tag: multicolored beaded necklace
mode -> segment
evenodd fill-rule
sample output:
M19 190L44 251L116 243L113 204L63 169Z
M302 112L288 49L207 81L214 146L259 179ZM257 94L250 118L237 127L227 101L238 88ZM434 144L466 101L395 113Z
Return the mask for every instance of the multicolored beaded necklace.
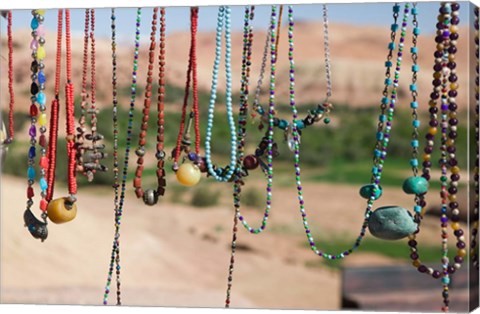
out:
M206 159L208 172L215 180L222 182L226 182L231 179L235 171L235 167L237 159L236 140L236 129L233 115L232 102L231 52L231 10L230 6L220 6L218 11L216 35L216 46L211 89L211 93L209 105L208 118L205 142ZM222 46L222 32L225 27L225 60L226 82L226 112L230 133L230 145L231 149L230 160L230 164L225 168L218 168L213 165L211 158L211 147L213 123L217 93L218 75L220 63Z
M197 184L201 177L201 172L207 171L205 158L200 156L200 133L199 120L198 97L197 64L196 46L197 46L198 15L199 11L199 7L190 7L190 33L191 37L189 57L185 89L182 110L182 114L180 126L175 148L172 152L174 163L172 168L176 173L177 180L183 185L188 186L192 186ZM195 140L195 152L190 152L191 139L190 130L194 122ZM190 88L192 84L192 110L187 118L187 111ZM179 165L179 159L182 152L186 154L181 165ZM187 157L192 163L186 162Z
M47 203L45 199L47 192L48 184L45 178L48 166L48 162L46 157L47 151L47 140L45 134L47 130L46 126L47 122L46 109L46 97L44 92L46 79L44 70L45 68L44 60L46 55L44 45L45 45L44 10L32 10L33 17L30 24L32 31L32 40L30 46L32 51L31 76L32 81L30 89L31 97L30 113L31 125L29 130L30 142L30 148L28 154L28 167L27 174L28 178L27 199L27 207L24 213L24 219L25 225L34 238L40 239L42 242L48 237L47 222ZM38 122L40 133L39 141L40 147L40 177L39 182L42 200L41 199L40 208L42 212L41 217L43 221L38 220L30 210L33 205L34 191L33 186L35 182L36 175L35 164L37 137L37 124Z
M474 169L474 184L475 194L473 218L472 225L471 238L470 253L472 264L477 270L479 269L478 246L479 211L479 8L475 6L474 11L475 18L474 21L475 37L474 35L475 48L476 66L475 89L475 138L476 159Z
M121 186L115 185L115 230L113 242L112 251L109 267L103 302L104 306L108 304L108 298L114 269L116 270L117 290L117 305L121 305L120 276L120 241L119 243L121 218L123 214L123 209L125 198L127 176L128 172L129 158L131 147L134 112L135 108L137 80L138 62L140 42L141 8L137 8L136 20L135 43L133 66L130 105L128 117L127 128L126 144ZM112 63L116 65L116 59L115 27L115 12L112 11L112 59ZM115 65L113 74L114 98L116 104L116 67ZM121 188L120 192L120 196L117 195L119 186ZM114 134L119 131L114 129ZM114 151L114 155L119 153ZM115 114L114 119L117 118ZM116 111L116 106L114 110Z
M374 165L372 169L372 184L362 188L361 194L368 199L367 206L365 213L365 218L361 228L360 234L352 247L338 254L330 254L322 251L317 248L311 231L308 222L303 195L303 190L301 184L301 172L299 164L300 158L300 150L299 135L297 127L298 112L296 107L295 98L295 71L293 54L294 50L293 29L294 31L293 7L289 5L288 12L288 26L290 73L290 105L293 113L292 128L293 141L295 142L294 157L294 164L295 168L297 189L300 211L308 241L313 252L317 255L324 258L333 260L342 259L349 255L360 246L361 242L365 235L375 200L379 197L380 183L384 162L386 158L394 111L397 95L397 89L403 52L403 43L406 32L406 24L410 9L407 2L404 11L402 29L400 43L400 48L397 54L397 61L394 76L394 80L391 79L391 69L393 65L393 52L396 47L395 41L397 32L399 27L397 20L400 10L400 4L395 4L393 8L393 14L394 22L392 25L391 42L388 46L389 51L385 65L386 67L386 73L385 86L381 103L381 114L379 119L375 152ZM393 85L390 98L389 97L389 87ZM368 189L368 193L364 192Z
M250 23L254 17L254 6L248 7L245 8L244 38L242 62L242 73L240 97L239 127L237 137L238 152L236 170L234 178L233 193L235 213L231 249L230 263L228 273L228 279L225 306L227 309L230 305L231 299L231 292L235 259L238 221L241 221L244 227L252 234L258 234L265 230L271 207L273 172L273 142L275 105L275 73L277 52L276 52L277 10L276 6L272 6L271 14L270 33L269 37L271 44L271 61L270 84L268 131L261 143L267 143L267 169L265 174L267 179L266 196L266 207L260 228L251 228L240 212L240 200L241 190L243 183L243 178L247 174L241 169L245 164L244 155L244 151L246 132L246 128L248 113L248 97L253 35L253 29Z
M97 122L97 118L98 110L96 104L96 61L95 38L95 9L85 9L84 47L83 56L81 106L81 114L79 120L79 126L77 129L77 163L76 170L86 176L89 182L93 182L94 174L98 171L104 172L108 170L105 166L100 164L100 160L105 158L106 154L101 151L105 149L105 145L97 143L103 139L103 135L98 133ZM90 53L91 69L90 96L87 91L88 52L89 40L91 49ZM90 115L91 129L91 133L87 135L86 118L86 114ZM88 98L90 98L90 106L88 106Z
M51 112L49 141L47 157L48 161L48 168L47 177L48 185L47 194L45 199L48 204L47 211L48 218L53 222L58 224L67 222L73 220L76 216L77 211L76 202L77 187L75 167L76 148L75 143L74 91L74 87L72 82L70 20L70 10L65 9L66 59L66 73L67 81L65 87L66 109L66 128L68 171L68 186L69 196L52 200L54 192L56 163L60 101L59 95L60 91L61 67L63 14L63 10L58 10L57 49L56 60L55 83L55 97L52 102L52 108Z
M0 136L0 168L3 168L3 166L7 151L7 145L12 143L14 138L14 115L15 96L13 86L13 47L12 24L12 11L6 11L7 25L7 35L8 57L8 83L9 103L8 126L8 133L2 120L2 127L1 125Z
M420 260L420 255L415 235L420 232L420 226L427 203L425 199L426 190L416 193L415 220L418 224L418 230L409 239L412 263L421 273L425 273L437 279L441 278L443 286L443 293L444 305L441 310L448 313L449 305L449 290L450 276L460 268L466 254L464 233L460 226L460 212L457 200L458 185L460 178L458 163L455 157L458 119L456 111L458 107L456 103L456 99L458 86L457 81L455 57L457 51L456 44L458 39L459 9L459 3L442 3L439 12L437 27L437 50L434 54L435 60L434 70L433 91L430 96L430 127L426 137L426 144L423 157L423 170L422 179L428 183L431 177L430 173L432 164L430 160L433 150L435 136L438 132L437 126L441 127L441 157L439 161L441 169L441 190L440 195L442 204L441 208L442 270L436 270L423 264ZM451 212L451 226L457 239L457 253L454 259L455 263L450 265L448 255L448 219L447 212L449 207ZM448 183L448 169L451 175ZM439 98L441 103L439 111L438 104ZM440 122L437 116L440 110Z
M333 107L329 100L332 94L331 70L328 23L328 10L326 5L323 5L324 52L325 60L325 73L327 86L326 91L326 96L323 102L314 109L309 111L305 118L297 121L297 130L301 130L315 123L323 120L325 124L331 123L330 122L329 114ZM292 129L289 122L284 119L274 118L274 125L280 129L285 131L285 140L287 143L290 150L294 151L294 146L292 134ZM255 111L261 115L263 121L268 122L268 115L258 101L258 97L261 85L258 85L256 98L253 107ZM277 40L276 45L278 49L278 44L280 28L277 33ZM263 74L264 64L263 62L261 72ZM260 79L258 84L261 84Z
M157 141L156 148L157 168L156 172L157 180L157 190L149 189L143 191L142 184L142 178L144 167L144 158L146 151L148 124L152 93L153 71L155 55L158 7L153 9L152 26L150 44L148 69L142 122L139 137L139 146L135 152L138 158L135 176L133 184L137 198L142 198L145 204L151 206L155 205L158 201L159 197L164 195L166 183L164 165L165 160L164 143L164 114L165 84L165 9L161 7L160 14L160 40L158 92L157 111Z

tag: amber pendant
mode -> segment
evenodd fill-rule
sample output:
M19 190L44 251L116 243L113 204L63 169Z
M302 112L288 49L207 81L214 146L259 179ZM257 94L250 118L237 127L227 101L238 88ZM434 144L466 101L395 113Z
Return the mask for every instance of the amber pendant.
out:
M39 239L43 242L48 236L48 232L47 225L46 223L39 220L34 216L30 209L27 209L24 213L24 222L30 233L34 238Z
M68 222L72 220L76 217L77 212L77 208L76 204L69 201L65 196L64 198L55 199L49 203L47 209L47 213L48 217L53 223L60 224Z

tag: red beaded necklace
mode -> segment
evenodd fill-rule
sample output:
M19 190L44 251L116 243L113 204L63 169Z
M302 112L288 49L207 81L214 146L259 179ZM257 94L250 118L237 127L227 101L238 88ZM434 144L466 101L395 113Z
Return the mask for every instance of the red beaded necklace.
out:
M103 139L103 135L98 133L97 122L97 118L98 110L96 106L96 61L95 38L95 9L85 9L85 16L84 45L83 55L82 78L81 107L81 114L79 120L79 126L77 129L77 162L76 171L81 173L86 176L89 182L93 181L95 172L100 171L104 172L108 170L105 166L100 164L100 160L105 158L106 154L101 151L106 147L102 144L97 143ZM90 42L90 58L91 62L90 71L91 80L90 85L90 95L88 95L87 88L88 64L88 54L89 40ZM86 120L86 114L91 115L90 123L91 125L91 133L87 135ZM88 98L90 98L90 105L87 109Z
M51 106L51 112L49 142L47 150L47 158L48 162L47 173L47 178L48 186L45 200L48 204L47 211L48 218L55 223L65 223L75 218L77 210L75 202L76 200L77 186L75 168L75 156L76 152L75 141L74 100L74 89L72 81L71 58L70 14L70 10L65 9L65 25L66 29L65 33L66 45L66 69L67 81L65 87L67 131L67 136L68 184L69 196L53 200L55 182L56 160L58 133L58 127L60 103L59 95L60 91L61 65L63 14L63 10L58 10L57 48L56 59L55 84L55 96Z
M8 82L9 98L10 96L9 103L9 118L8 135L5 139L3 143L8 144L12 142L14 137L14 117L13 117L15 98L14 99L13 80L13 48L12 25L12 12L8 10L7 17L7 28L8 44L7 42L8 48Z
M144 190L142 187L142 178L144 167L144 158L146 151L148 124L151 103L154 61L155 56L157 21L158 8L154 8L153 11L150 49L149 50L149 59L147 79L144 104L143 116L139 138L139 146L136 151L137 161L136 177L133 184L137 198L143 198L144 203L151 206L157 204L159 196L164 195L166 185L164 165L165 160L164 143L164 118L165 80L165 43L166 39L165 32L166 28L165 17L165 8L160 8L160 36L159 69L157 111L157 124L158 128L157 135L156 155L157 161L157 190L150 189Z
M174 161L173 170L177 173L177 178L181 184L189 186L197 184L200 179L200 172L206 172L206 164L204 158L199 156L201 139L200 136L198 98L197 65L197 51L196 53L199 7L193 7L190 9L191 31L191 40L184 98L182 110L182 114L179 131L177 138L176 147L172 153ZM191 143L190 136L190 130L193 122L194 126L195 136L195 153L191 153L190 148ZM179 157L183 151L189 159L195 164L185 163L179 166ZM190 89L190 85L192 88L192 109L187 119L187 111Z

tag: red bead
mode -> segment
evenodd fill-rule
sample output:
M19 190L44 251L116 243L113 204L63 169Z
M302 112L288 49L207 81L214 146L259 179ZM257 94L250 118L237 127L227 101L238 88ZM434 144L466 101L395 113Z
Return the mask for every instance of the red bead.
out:
M39 163L41 168L46 169L48 168L48 159L45 157L41 157L40 159L40 163Z
M46 138L44 134L42 134L39 139L39 144L41 147L46 148L47 144L47 142Z
M252 170L257 168L259 164L259 162L256 156L252 155L248 155L244 158L243 163L244 167L248 170Z
M27 192L27 198L29 199L33 198L35 194L34 195L34 191L33 187L28 187Z
M30 107L30 116L32 117L36 117L38 114L38 108L36 107L37 106L32 104Z
M46 212L47 210L48 204L46 200L42 199L40 202L40 207L41 211Z

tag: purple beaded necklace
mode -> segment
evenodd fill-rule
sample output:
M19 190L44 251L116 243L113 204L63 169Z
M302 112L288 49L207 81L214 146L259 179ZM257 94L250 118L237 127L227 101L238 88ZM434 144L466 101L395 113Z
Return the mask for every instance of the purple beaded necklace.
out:
M478 238L479 212L479 143L479 7L474 8L475 19L474 21L475 35L474 39L475 43L476 68L475 91L475 136L476 158L474 170L474 185L475 193L474 210L471 236L470 257L471 255L472 264L478 271L479 267L478 250L477 244Z

